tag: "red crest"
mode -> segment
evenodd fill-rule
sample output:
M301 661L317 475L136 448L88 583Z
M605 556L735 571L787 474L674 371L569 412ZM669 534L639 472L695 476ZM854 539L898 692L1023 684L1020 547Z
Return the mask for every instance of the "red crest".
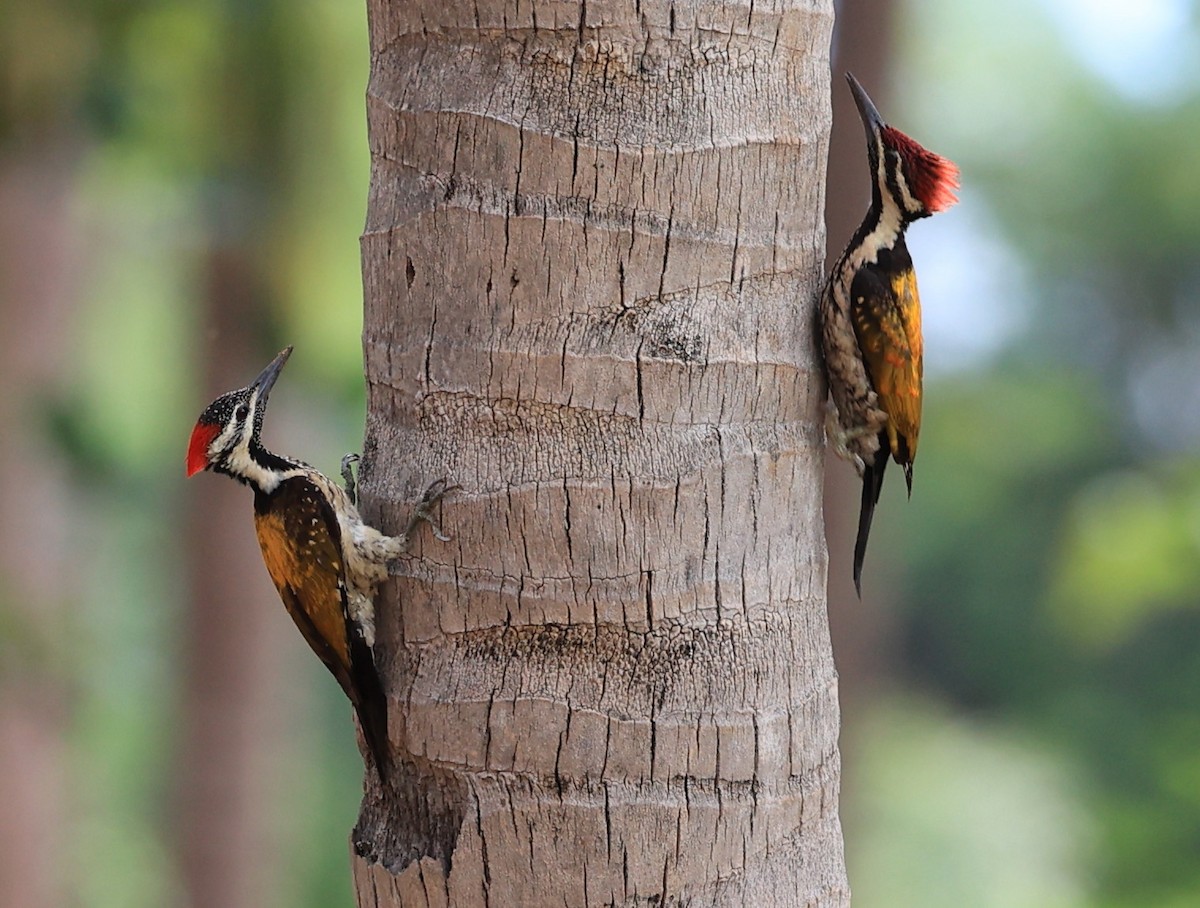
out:
M952 161L926 149L908 136L891 127L883 127L882 140L885 146L895 149L903 162L905 177L913 194L930 214L942 211L954 205L958 200L955 192L959 187L959 169Z

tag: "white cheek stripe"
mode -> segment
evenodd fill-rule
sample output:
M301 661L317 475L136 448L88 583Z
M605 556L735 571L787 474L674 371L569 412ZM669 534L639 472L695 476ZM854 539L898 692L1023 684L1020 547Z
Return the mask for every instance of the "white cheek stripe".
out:
M209 446L209 460L215 459L237 437L237 442L227 460L229 468L235 473L244 477L252 482L266 494L275 490L281 481L304 472L298 469L280 473L266 469L253 460L249 453L249 445L253 435L255 412L258 401L258 393L256 389L249 403L250 413L241 428L240 437L237 432L236 410L223 430Z
M218 454L230 445L234 437L232 423L226 425L220 434L216 436L209 446L208 451L209 461L215 460Z
M917 201L910 191L902 168L897 168L897 183L902 194L904 207L907 211L916 213L923 210L923 205Z
M912 213L918 214L924 210L924 205L913 196L907 182L902 165L896 165L896 182L902 196L901 200L904 210ZM882 143L877 141L877 181L886 204L891 197L887 189L888 184L887 177L886 151L882 148Z
M252 395L248 405L249 409L248 415L244 423L240 446L246 448L247 450L252 437L256 414L258 394L257 389Z

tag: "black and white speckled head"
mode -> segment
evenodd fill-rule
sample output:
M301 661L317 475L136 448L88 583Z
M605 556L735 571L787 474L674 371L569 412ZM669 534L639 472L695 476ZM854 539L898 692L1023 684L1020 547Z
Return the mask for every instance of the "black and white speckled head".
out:
M271 468L259 441L270 391L293 349L290 345L280 352L262 372L246 387L223 394L211 403L201 414L193 431L188 448L186 466L188 477L206 469L225 474L260 488L273 484L265 474Z

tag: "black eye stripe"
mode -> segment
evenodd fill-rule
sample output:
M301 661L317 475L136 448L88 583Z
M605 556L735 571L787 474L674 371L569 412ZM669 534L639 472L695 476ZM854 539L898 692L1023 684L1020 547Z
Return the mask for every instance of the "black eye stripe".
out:
M886 176L887 184L893 198L899 201L902 197L898 178L899 164L898 159L889 160L886 170Z
M888 149L885 158L885 181L890 195L901 208L906 209L905 196L901 189L901 178L910 196L912 192L907 175L904 171L904 164L899 153L892 149Z

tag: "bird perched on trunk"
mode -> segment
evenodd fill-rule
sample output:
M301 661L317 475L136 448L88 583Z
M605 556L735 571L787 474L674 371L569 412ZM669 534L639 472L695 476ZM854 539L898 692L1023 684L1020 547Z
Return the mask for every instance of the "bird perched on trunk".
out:
M832 270L819 303L819 330L832 403L828 419L830 440L839 455L851 460L864 480L854 560L854 583L861 597L861 570L872 520L889 456L903 467L910 495L913 463L917 450L921 419L923 360L920 301L912 261L905 243L905 230L914 221L950 207L957 201L958 169L951 161L927 150L904 134L887 125L859 82L850 74L846 75L865 129L872 184L872 203L863 221Z
M186 465L188 477L206 469L229 476L253 488L255 528L266 566L288 612L308 644L333 675L357 711L365 742L382 780L385 775L388 747L386 700L373 659L375 631L373 599L377 586L388 577L388 564L408 550L411 535L422 520L431 523L435 537L445 540L431 515L431 509L449 490L442 479L430 485L403 534L391 537L365 524L357 511L348 455L342 466L349 484L346 490L306 463L269 452L259 441L269 394L293 348L284 348L249 386L221 395L203 411L190 437Z

